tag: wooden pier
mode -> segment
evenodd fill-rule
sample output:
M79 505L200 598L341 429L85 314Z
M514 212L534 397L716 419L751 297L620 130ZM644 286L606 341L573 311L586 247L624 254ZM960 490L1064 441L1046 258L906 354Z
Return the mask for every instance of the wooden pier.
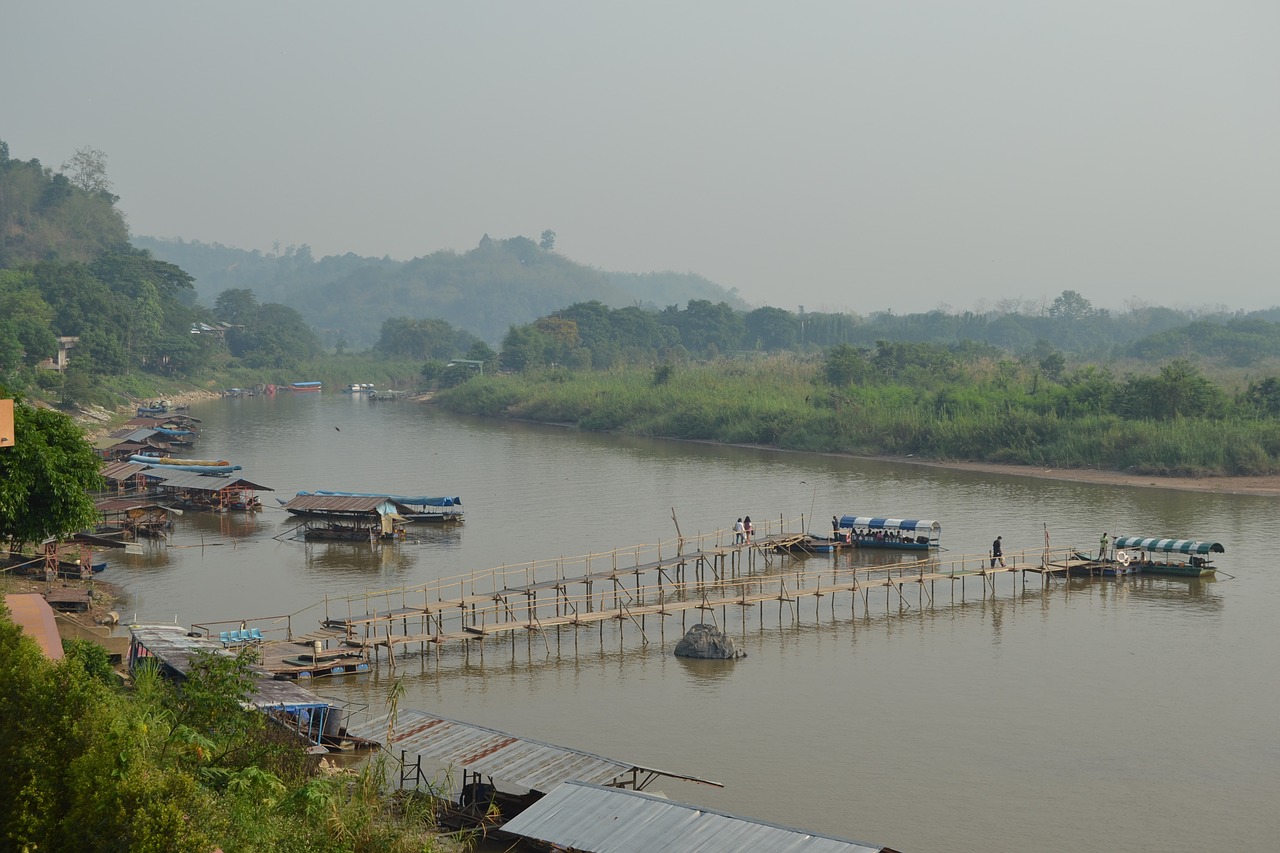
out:
M680 616L682 634L690 614L725 627L733 610L745 634L753 609L762 628L768 604L777 603L779 620L789 609L796 619L812 601L816 619L824 602L835 616L839 599L848 602L850 616L869 611L882 590L886 606L921 607L935 603L941 584L952 599L966 593L966 586L980 585L984 594L994 594L996 577L1038 575L1042 584L1061 573L1074 549L1005 555L1006 565L991 566L988 555L942 558L936 554L889 564L857 566L859 550L847 548L836 561L826 554L806 558L788 550L802 534L778 532L741 545L689 539L578 557L509 566L409 587L326 600L322 632L348 645L369 650L376 662L384 649L394 669L397 651L416 645L421 653L455 643L470 643L500 636L539 635L571 629L576 647L580 628L596 625L603 642L605 625L633 626L646 644L654 627L664 641L667 617Z

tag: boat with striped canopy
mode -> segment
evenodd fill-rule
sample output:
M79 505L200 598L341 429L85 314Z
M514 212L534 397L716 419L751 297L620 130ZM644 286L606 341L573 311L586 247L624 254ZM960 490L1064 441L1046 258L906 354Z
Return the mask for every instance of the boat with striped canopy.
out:
M1222 543L1214 541L1132 536L1118 536L1113 543L1114 550L1113 561L1137 572L1197 577L1216 572L1209 555L1226 553Z
M835 538L855 547L921 551L926 551L940 547L941 526L938 521L894 518L857 516L849 514L838 519L838 527L833 531Z

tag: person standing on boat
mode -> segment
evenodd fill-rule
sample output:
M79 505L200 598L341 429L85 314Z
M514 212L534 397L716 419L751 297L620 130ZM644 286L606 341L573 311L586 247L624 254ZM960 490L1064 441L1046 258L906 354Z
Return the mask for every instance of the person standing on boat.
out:
M998 561L1001 567L1005 567L1005 562L1003 558L1002 549L1002 536L998 535L992 544L990 560L990 567L994 569Z
M734 526L734 544L739 545L743 544L745 537L745 525L742 517L739 517Z
M1100 542L1100 549L1098 558L1100 561L1106 559L1107 552L1110 541L1106 532L1103 532Z

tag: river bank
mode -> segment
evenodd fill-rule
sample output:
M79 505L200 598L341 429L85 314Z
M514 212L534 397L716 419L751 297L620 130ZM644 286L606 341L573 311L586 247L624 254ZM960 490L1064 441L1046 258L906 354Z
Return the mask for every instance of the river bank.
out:
M1030 466L972 462L939 462L924 460L895 458L893 462L984 473L1089 483L1093 484L1141 487L1265 497L1280 497L1280 475L1191 477L1138 475L1106 470L1042 468Z

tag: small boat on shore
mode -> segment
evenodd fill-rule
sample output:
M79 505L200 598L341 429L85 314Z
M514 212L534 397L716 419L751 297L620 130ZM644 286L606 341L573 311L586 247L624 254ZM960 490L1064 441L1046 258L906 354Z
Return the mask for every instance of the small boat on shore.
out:
M166 415L171 411L171 405L170 401L164 400L158 400L146 404L137 408L137 416L142 417Z
M343 389L343 393L356 394L368 393L373 391L375 387L372 383L352 383Z
M833 538L853 547L917 551L926 551L940 547L941 524L937 521L846 515L838 519L833 531Z
M294 392L320 392L322 389L322 382L318 381L307 381L305 382L295 382L290 384L289 389Z

